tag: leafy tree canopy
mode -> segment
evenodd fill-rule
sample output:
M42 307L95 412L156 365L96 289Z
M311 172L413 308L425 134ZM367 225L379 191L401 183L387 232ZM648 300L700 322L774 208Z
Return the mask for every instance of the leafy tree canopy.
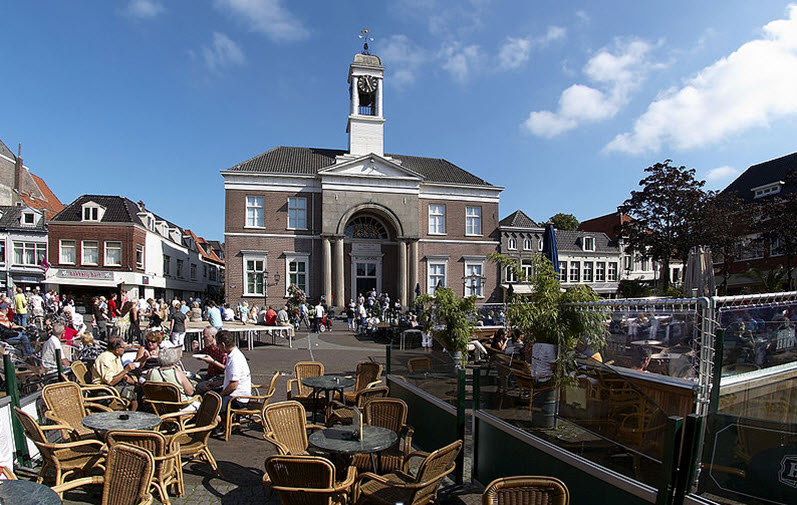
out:
M557 213L549 218L548 222L549 222L555 226L553 227L559 230L572 231L576 231L579 225L580 224L578 220L573 214Z

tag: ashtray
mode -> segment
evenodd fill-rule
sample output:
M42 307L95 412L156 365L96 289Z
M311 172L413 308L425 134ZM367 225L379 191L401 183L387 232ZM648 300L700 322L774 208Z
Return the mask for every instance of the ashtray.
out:
M360 435L359 431L353 431L351 432L346 432L344 438L344 439L349 440L358 440L360 439Z
M118 419L121 420L129 420L130 417L129 414L119 414Z

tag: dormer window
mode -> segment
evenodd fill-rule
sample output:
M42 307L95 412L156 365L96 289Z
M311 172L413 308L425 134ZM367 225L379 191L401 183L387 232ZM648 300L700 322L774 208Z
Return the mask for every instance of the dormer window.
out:
M594 237L583 237L582 240L582 247L584 251L595 251L595 244Z
M32 212L23 212L21 216L21 224L23 225L32 226L36 224L36 214Z
M105 209L97 204L93 202L89 202L82 205L82 221L97 222L101 221L104 214Z
M778 181L753 188L750 190L754 192L754 198L756 199L760 198L774 194L780 193L783 186L785 184L784 181Z

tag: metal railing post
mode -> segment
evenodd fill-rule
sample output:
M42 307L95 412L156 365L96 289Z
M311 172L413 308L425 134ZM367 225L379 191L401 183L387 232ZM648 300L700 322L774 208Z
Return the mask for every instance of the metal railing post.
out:
M462 368L457 370L458 385L457 406L457 438L463 442L463 446L457 458L457 465L454 474L454 479L457 484L462 484L464 480L465 426L465 422L466 376L466 369Z
M712 385L710 394L709 409L709 415L716 413L718 409L720 392L721 378L721 374L723 362L724 346L724 339L725 329L718 329L716 332L714 361L713 364L713 370Z
M674 496L673 495L678 474L677 466L679 458L678 457L683 427L683 417L671 416L667 418L662 463L662 480L656 498L656 505L672 505Z
M386 362L385 371L386 375L390 375L391 373L391 345L389 344L385 346L386 358Z
M58 376L58 379L61 380L63 376L63 372L62 359L61 350L59 349L55 349L55 354L56 368Z
M684 437L682 450L679 463L679 476L676 483L674 505L683 505L686 494L690 492L691 485L693 483L702 458L702 435L704 427L705 416L699 416L695 414L689 414L686 418L684 428Z
M472 386L473 390L472 415L471 453L471 481L478 477L478 425L476 417L476 411L480 410L481 398L480 400L481 366L473 367L473 382Z
M19 399L19 393L14 366L10 355L4 355L3 359L6 382L6 391L10 399L11 415L11 421L17 460L24 466L30 466L30 460L25 433L23 428L13 411L14 407L21 408Z

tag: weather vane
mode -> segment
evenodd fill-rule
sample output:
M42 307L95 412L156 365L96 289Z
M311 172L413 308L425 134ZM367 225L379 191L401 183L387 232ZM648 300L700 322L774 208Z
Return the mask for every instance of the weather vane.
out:
M368 55L370 54L369 49L368 43L369 41L373 42L374 38L371 35L370 30L366 28L362 28L359 35L359 39L364 39L363 54Z

